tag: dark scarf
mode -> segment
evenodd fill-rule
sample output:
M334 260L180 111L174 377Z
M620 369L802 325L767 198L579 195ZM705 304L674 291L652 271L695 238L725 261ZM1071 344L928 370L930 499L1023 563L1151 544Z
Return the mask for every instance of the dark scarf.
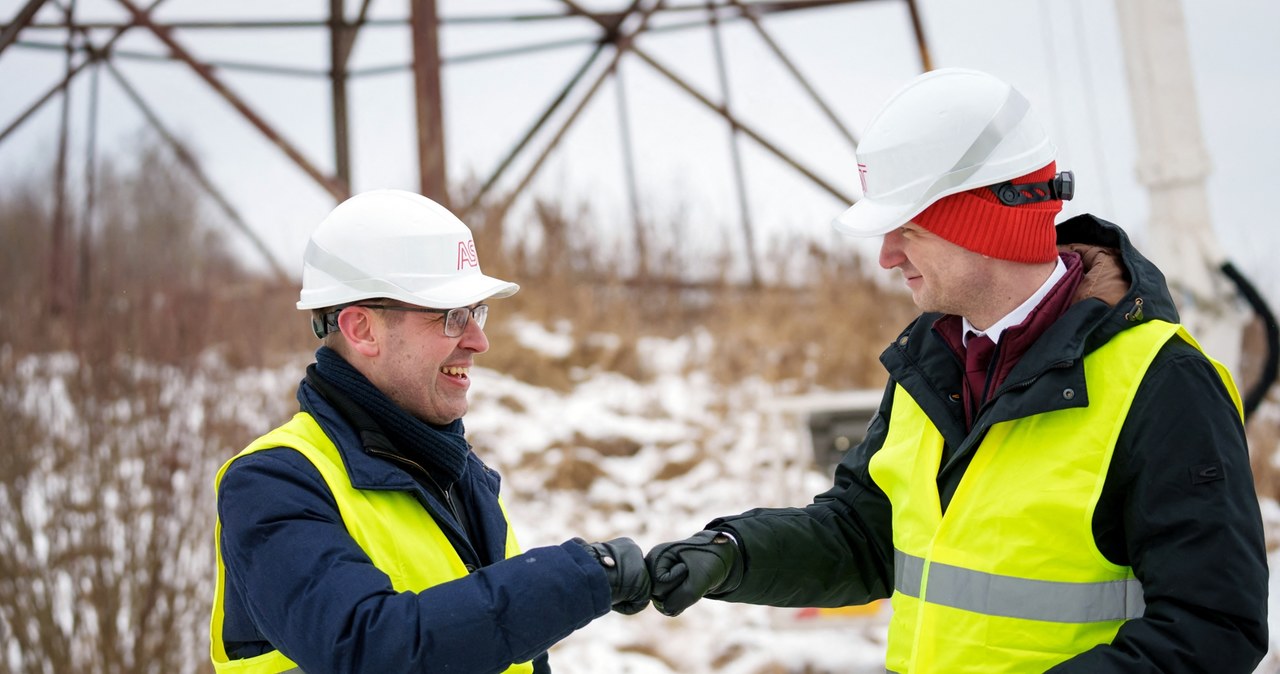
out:
M401 455L423 466L436 478L443 478L445 485L453 484L463 475L470 447L464 437L464 427L461 418L443 426L429 424L411 415L391 400L335 351L327 347L322 347L317 351L315 371L325 382L330 384L371 417Z

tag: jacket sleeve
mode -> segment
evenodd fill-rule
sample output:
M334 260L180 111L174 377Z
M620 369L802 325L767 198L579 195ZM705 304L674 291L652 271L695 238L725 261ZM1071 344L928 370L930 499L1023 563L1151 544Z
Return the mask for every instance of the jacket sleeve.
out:
M1125 623L1111 644L1096 647L1050 671L1102 673L1183 672L1252 673L1267 651L1268 570L1260 510L1253 483L1246 439L1236 410L1211 363L1189 346L1177 339L1165 347L1147 373L1121 433L1099 509L1122 514L1111 522L1094 522L1100 543L1107 527L1116 527L1117 553L1128 557L1111 561L1131 565L1142 584L1147 608L1142 618Z
M263 637L307 672L499 672L513 663L535 659L562 638L610 610L610 591L602 568L576 543L537 548L420 592L395 592L389 580L347 533L334 500L319 473L298 453L284 448L262 451L238 460L225 472L217 498L222 527L220 544L226 569L228 593L236 592L251 621Z
M733 591L710 597L735 602L781 606L811 606L828 607L863 604L889 596L892 590L893 564L890 505L886 496L870 478L867 463L884 442L892 400L892 381L863 441L848 451L836 469L834 485L804 508L757 508L733 517L718 518L707 527L732 531L744 554L743 580Z

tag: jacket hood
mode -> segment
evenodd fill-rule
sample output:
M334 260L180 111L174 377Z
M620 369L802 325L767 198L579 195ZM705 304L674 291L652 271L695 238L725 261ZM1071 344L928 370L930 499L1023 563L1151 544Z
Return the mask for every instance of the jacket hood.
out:
M1085 264L1085 275L1078 289L1075 302L1063 319L1073 326L1080 338L1080 355L1090 352L1122 331L1139 323L1156 319L1178 324L1180 318L1163 274L1154 264L1134 248L1127 234L1116 225L1091 215L1080 215L1063 222L1057 226L1059 248L1080 253Z

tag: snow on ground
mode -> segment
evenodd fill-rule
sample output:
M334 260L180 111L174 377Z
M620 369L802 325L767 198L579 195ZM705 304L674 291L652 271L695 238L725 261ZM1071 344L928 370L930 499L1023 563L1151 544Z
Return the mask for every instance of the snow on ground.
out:
M646 362L662 363L652 382L641 383L610 373L591 374L567 395L537 388L482 368L474 369L470 411L466 417L469 436L481 456L503 474L504 499L525 548L559 543L573 535L597 541L627 535L644 547L694 534L714 516L733 514L752 507L802 504L826 486L826 478L811 468L811 453L797 417L773 411L777 388L755 379L726 391L702 373L688 371L689 354L707 346L694 337L692 343L651 341ZM882 672L886 611L881 604L855 617L705 601L672 620L650 609L636 616L609 615L566 639L551 652L556 672L586 674L605 670L649 674L713 672L742 673L801 671Z
M646 340L641 359L653 366L651 381L640 382L608 372L579 372L577 386L567 393L541 388L483 368L474 369L467 429L478 454L502 473L504 498L524 548L556 544L576 535L594 541L629 535L643 547L691 535L712 518L759 506L803 505L829 485L829 478L816 468L790 385L747 379L726 389L693 365L715 355L708 336L696 333L680 340ZM888 608L882 603L854 612L784 609L702 601L674 620L649 609L634 617L610 614L572 635L552 649L552 665L559 674L593 674L602 670L634 674L780 674L784 672L882 672ZM138 378L162 381L169 426L176 424L180 437L201 437L203 425L234 417L246 433L265 431L292 412L291 392L309 359L303 356L282 367L229 372L216 355L186 371L132 362ZM7 410L48 421L54 435L74 437L79 424L65 384L81 364L68 353L27 357L14 362L6 349L0 349L0 359L15 379L2 390ZM1273 652L1256 671L1280 672L1280 581L1272 577L1270 597ZM99 402L104 414L132 420L144 406L124 398ZM564 352L563 332L538 329L523 342L541 344L548 354ZM1273 551L1280 536L1280 504L1263 502L1263 514ZM191 564L187 572L205 573L208 564ZM212 549L195 556L212 559Z

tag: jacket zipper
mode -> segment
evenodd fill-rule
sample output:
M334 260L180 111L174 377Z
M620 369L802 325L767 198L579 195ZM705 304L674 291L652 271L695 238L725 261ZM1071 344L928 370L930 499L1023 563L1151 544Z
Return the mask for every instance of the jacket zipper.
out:
M366 451L377 456L414 467L434 485L438 492L442 494L450 515L457 524L462 522L452 498L450 489L442 488L430 473L422 466L411 459L392 453L383 451L370 447L366 447ZM479 567L479 558L469 540L466 540L465 536L460 538L455 535L449 535L450 540L454 540L455 546L460 544L462 548L469 556L474 563L463 561L469 572Z
M998 394L1003 395L1022 389L1028 388L1038 379L1048 372L1055 369L1060 369L1070 367L1074 362L1073 358L1056 362L1051 364L1038 373L1033 376L1013 384L1006 384ZM975 420L988 405L993 402L999 396L994 396L986 401L978 411Z

